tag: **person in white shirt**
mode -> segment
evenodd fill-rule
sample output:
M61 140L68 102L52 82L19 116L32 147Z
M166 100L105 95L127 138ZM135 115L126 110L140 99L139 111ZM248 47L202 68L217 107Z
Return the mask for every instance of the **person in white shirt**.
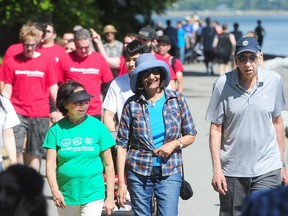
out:
M120 122L122 110L125 103L128 98L134 94L130 88L130 76L133 72L135 68L135 61L141 54L145 53L149 53L148 47L143 43L137 40L133 40L133 41L129 43L125 49L123 54L125 58L125 62L128 72L128 73L118 77L113 80L109 87L107 94L103 103L102 108L104 109L103 114L103 121L104 123L110 131L116 131L119 122Z
M17 163L16 148L15 140L14 136L13 127L19 124L20 122L14 109L9 99L8 99L0 94L0 128L1 126L0 135L0 148L4 146L7 152L11 164L13 164ZM3 169L2 162L2 156L0 153L0 173Z

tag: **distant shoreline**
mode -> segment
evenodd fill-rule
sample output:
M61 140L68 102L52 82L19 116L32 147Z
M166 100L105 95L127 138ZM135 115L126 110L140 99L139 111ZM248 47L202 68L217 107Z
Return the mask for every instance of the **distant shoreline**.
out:
M191 10L187 11L166 11L166 13L162 14L159 15L162 16L173 16L171 17L183 16L183 18L186 16L192 16L190 15L196 14L200 16L245 16L258 16L262 15L269 16L276 16L274 15L281 16L288 16L288 11L251 11L231 10L216 10L194 11Z

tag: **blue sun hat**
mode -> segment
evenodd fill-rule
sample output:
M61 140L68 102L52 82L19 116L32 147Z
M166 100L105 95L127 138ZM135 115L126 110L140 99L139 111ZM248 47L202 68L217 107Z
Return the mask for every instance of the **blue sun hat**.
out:
M156 68L160 68L163 73L165 76L164 87L168 86L170 82L170 71L168 66L166 62L159 60L157 60L155 56L152 54L148 53L144 53L137 58L136 63L135 62L136 67L134 71L131 76L130 81L130 87L133 92L136 93L138 87L137 86L137 80L139 76L140 73L145 71L149 69Z

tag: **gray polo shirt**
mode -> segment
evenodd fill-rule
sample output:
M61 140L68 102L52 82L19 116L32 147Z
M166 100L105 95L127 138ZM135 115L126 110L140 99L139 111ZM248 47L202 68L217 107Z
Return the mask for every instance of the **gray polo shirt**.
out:
M251 177L258 176L282 167L280 159L280 153L276 137L275 129L272 122L272 117L276 117L281 115L281 111L286 107L282 82L280 76L274 72L265 70L258 67L258 81L250 95L239 83L237 70L227 73L220 77L214 84L213 92L211 98L207 111L205 119L217 124L222 124L222 133L221 158L222 168L225 176L238 177Z

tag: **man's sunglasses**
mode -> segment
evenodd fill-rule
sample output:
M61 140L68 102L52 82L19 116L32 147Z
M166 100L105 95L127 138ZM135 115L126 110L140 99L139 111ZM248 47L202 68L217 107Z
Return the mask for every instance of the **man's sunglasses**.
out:
M241 63L249 61L254 62L258 59L257 55L249 55L251 56L239 55L241 56L237 56L237 60L238 58L239 62L243 62Z

